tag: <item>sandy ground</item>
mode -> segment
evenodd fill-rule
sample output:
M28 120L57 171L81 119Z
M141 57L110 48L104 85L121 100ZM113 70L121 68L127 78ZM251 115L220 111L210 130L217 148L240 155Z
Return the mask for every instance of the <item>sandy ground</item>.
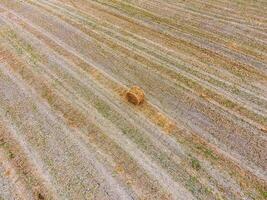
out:
M259 200L267 198L267 22L267 3L263 1L221 0L192 1L172 0L0 0L0 199L94 199L98 200L113 199L244 199ZM137 85L145 91L145 100L141 105L135 106L126 101L125 94L132 85Z

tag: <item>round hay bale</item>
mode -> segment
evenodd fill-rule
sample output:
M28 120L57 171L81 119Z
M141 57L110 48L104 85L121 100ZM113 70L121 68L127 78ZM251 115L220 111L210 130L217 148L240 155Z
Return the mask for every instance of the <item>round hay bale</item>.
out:
M127 91L126 96L127 100L135 105L137 105L141 104L144 100L144 92L141 88L137 86L133 86L130 90Z

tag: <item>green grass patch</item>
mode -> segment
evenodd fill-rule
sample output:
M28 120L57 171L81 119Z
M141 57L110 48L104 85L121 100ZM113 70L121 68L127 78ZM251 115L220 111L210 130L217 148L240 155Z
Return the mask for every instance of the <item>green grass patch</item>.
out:
M198 171L199 169L200 171L201 167L199 160L195 158L191 158L191 165L194 169Z
M214 153L212 150L205 148L207 147L202 146L198 145L200 146L197 146L197 149L204 153L205 156L209 158L212 158L214 160L218 160L219 159Z
M197 182L197 178L193 176L189 178L186 184L186 187L193 193L195 193L197 190L196 186Z
M265 190L261 190L260 192L264 199L267 199L267 191Z

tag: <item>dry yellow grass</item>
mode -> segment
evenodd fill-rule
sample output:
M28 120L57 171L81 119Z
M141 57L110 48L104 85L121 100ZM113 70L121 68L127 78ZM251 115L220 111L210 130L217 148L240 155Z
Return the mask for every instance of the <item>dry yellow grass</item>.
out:
M0 198L7 199L97 199L105 200L120 199L202 199L266 199L266 153L267 109L266 40L264 29L266 16L263 7L264 3L235 0L205 1L123 0L72 0L0 0L0 161L2 151L7 154L5 161L0 163ZM14 174L19 174L18 182L13 182Z

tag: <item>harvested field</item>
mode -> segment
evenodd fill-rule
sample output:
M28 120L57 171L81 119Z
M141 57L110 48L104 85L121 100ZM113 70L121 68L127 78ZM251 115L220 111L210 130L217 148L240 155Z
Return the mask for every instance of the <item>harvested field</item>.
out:
M175 199L179 200L202 199L263 200L267 198L267 2L263 0L194 0L190 1L178 0L0 0L0 199L93 199L100 200L137 199L156 200Z

